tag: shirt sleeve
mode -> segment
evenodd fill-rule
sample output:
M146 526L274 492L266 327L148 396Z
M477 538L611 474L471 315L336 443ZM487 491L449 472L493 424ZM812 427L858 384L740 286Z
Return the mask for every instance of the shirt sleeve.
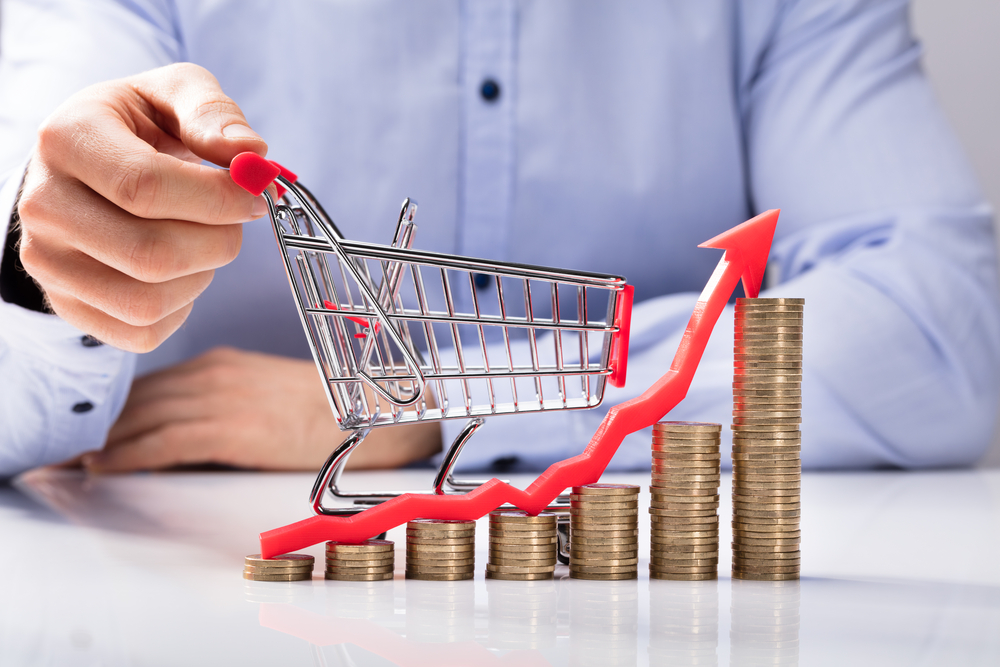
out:
M803 465L814 468L899 466L910 468L972 464L991 442L1000 390L1000 304L992 214L953 135L938 108L920 65L920 48L911 35L905 0L817 0L810 2L744 2L741 7L739 94L749 176L748 193L754 210L782 209L771 257L775 286L761 295L805 297L803 396ZM628 382L624 390L608 389L601 409L500 418L482 428L460 462L460 468L536 468L581 452L610 406L640 394L668 369L697 296L684 294L639 303L634 314ZM719 422L729 427L732 403L733 315L730 307L719 321L687 397L667 418ZM649 463L648 433L627 437L610 468L645 468ZM461 424L445 423L446 444Z
M13 0L3 3L0 34L0 173L0 238L6 238L8 222L37 129L42 120L70 95L92 83L124 76L172 62L179 54L179 42L172 36L168 15L153 3L94 0L37 3ZM109 428L125 403L135 364L134 355L99 344L56 316L34 312L0 300L0 477L10 476L39 465L60 461L103 445Z

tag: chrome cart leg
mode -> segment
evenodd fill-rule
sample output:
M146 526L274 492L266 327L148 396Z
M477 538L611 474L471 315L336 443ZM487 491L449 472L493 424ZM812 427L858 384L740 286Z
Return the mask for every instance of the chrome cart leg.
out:
M433 492L440 495L446 493L445 486L454 491L465 491L477 487L485 481L458 481L453 479L451 472L464 446L472 436L486 421L482 418L474 418L469 421L452 443L444 457L434 480L433 487Z
M351 453L362 441L368 433L368 429L356 431L335 448L321 468L310 493L310 501L313 511L317 514L332 515L343 514L344 510L335 510L324 508L321 502L327 489L336 490L343 468ZM358 510L350 510L351 514Z

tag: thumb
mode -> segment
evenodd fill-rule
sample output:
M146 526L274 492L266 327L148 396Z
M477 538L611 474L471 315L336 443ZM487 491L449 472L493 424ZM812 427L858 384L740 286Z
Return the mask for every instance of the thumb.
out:
M223 92L218 81L208 70L190 63L180 63L137 75L135 83L136 89L160 114L166 129L183 142L185 146L199 157L221 166L228 166L233 158L240 153L250 151L265 157L268 149L266 142L252 130L238 105Z

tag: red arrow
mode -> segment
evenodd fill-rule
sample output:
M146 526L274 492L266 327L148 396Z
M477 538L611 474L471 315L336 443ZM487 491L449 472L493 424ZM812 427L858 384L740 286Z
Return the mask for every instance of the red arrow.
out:
M748 297L757 298L779 212L772 209L700 245L726 251L697 302L669 371L642 395L611 408L581 455L554 463L525 490L517 489L495 478L462 495L404 494L349 517L319 515L260 534L261 554L267 558L295 551L323 541L361 542L415 518L475 520L507 502L534 515L541 512L566 488L597 482L626 435L650 426L659 421L685 397L715 324L740 280Z

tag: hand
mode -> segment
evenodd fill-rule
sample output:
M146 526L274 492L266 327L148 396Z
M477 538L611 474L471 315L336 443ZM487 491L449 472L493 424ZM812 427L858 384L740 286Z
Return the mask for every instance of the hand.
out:
M350 434L339 430L314 363L226 348L217 348L195 359L136 380L121 416L110 432L104 450L84 456L84 466L95 472L119 472L170 467L184 464L217 463L257 469L317 471L336 445ZM374 429L349 459L349 468L393 468L433 455L442 449L439 423L433 422Z
M192 64L178 64L88 88L70 98L41 126L18 208L21 224L20 261L44 292L50 309L69 323L105 342L128 351L144 352L155 348L185 321L194 300L211 282L215 269L233 261L241 247L242 223L265 215L267 203L236 186L225 171L201 165L203 159L225 166L243 150L266 155L267 144L251 130L238 106L223 93L213 75Z

